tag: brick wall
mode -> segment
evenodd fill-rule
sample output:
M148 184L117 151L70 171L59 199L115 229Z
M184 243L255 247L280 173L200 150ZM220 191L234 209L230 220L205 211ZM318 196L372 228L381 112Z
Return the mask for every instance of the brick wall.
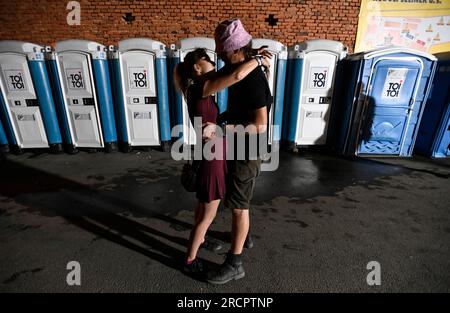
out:
M66 21L67 13L66 7L69 0L0 0L0 39L12 39L29 41L41 44L53 44L57 41L72 38L79 38L97 41L106 45L115 44L121 39L133 37L146 37L171 44L182 38L201 36L211 37L218 22L231 17L240 17L249 32L255 37L275 39L287 45L308 39L326 38L343 42L352 52L356 35L360 0L338 0L334 1L308 0L246 0L240 1L218 0L170 0L166 1L156 0L145 1L141 0L80 0L81 10L81 26L69 26ZM136 19L129 25L123 18L126 13L131 13ZM271 13L278 20L275 26L271 26L266 20Z

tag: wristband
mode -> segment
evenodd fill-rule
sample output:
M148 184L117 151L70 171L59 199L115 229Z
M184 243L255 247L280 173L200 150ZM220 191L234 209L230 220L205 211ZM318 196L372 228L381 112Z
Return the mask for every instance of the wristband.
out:
M258 62L258 66L262 66L263 65L262 62L262 57L260 55L256 55L258 56L255 56L255 58L257 61Z

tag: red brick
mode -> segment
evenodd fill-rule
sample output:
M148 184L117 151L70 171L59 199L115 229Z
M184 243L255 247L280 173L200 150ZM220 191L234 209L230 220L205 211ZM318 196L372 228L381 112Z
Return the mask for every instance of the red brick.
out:
M30 41L46 45L67 38L84 38L98 41L106 45L115 44L120 40L130 37L140 36L154 39L170 44L188 36L212 36L216 24L227 18L240 17L248 31L255 37L269 37L288 45L307 39L320 38L329 38L345 41L351 51L356 37L360 0L340 0L332 1L310 0L306 1L290 0L242 0L238 1L224 0L169 0L165 1L99 0L79 0L81 7L81 26L69 26L66 22L67 12L66 7L68 0L41 0L38 4L32 0L22 0L20 1L0 1L0 20L2 24L0 31L0 39L12 39ZM137 18L131 25L127 24L122 17L128 11ZM272 13L278 21L277 26L269 26L265 19Z

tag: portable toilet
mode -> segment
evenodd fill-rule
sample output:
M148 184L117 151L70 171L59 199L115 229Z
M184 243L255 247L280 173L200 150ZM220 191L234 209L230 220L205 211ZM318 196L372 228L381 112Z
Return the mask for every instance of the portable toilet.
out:
M397 156L411 156L418 131L419 124L434 74L437 59L432 55L409 48L397 47L386 47L350 55L342 62L345 80L341 89L343 93L339 105L340 133L337 139L337 151L342 154L363 156L372 155Z
M263 46L267 46L267 50L272 53L273 57L269 60L271 65L268 80L270 90L273 97L273 102L270 108L269 113L268 126L269 124L268 144L272 145L272 149L279 146L281 138L283 118L283 113L285 90L285 85L287 65L287 58L288 56L287 47L280 42L268 39L252 39L252 48L257 49Z
M0 42L1 93L0 100L0 106L1 118L7 137L12 149L16 152L20 152L24 149L31 148L49 148L53 152L62 152L62 140L48 75L44 58L44 47L32 43L6 40Z
M434 55L438 58L437 66L430 95L423 114L414 150L413 152L437 158L447 157L450 156L450 52L444 52Z
M285 117L283 135L283 141L287 148L291 149L297 146L316 145L322 145L327 144L327 135L329 130L337 63L347 55L347 49L341 42L320 39L318 40L310 40L295 44L289 48L288 57L288 83L286 89L286 100Z
M6 134L3 127L1 120L0 121L0 153L2 152L7 153L5 152L9 152L9 148L7 139Z
M116 151L117 139L114 111L107 56L107 48L96 42L81 40L67 40L58 42L54 51L48 49L47 57L55 83L54 88L57 94L61 124L64 130L65 140L70 149L75 150L79 148L105 148L106 152Z
M166 47L163 43L145 38L136 38L119 41L117 49L110 47L110 57L112 61L113 79L118 128L119 141L125 151L129 151L132 146L161 146L165 152L169 150L171 138L170 115L167 74Z
M171 87L171 93L172 127L179 125L182 125L182 132L174 138L183 138L183 143L187 145L194 145L196 142L196 136L195 131L189 117L186 101L181 92L176 89L173 82L173 72L177 64L183 61L186 54L198 48L205 48L211 60L215 62L218 70L224 66L224 62L218 58L215 52L215 43L214 39L202 37L181 39L178 45L172 44L170 52L169 80L169 84ZM216 93L215 97L220 113L224 112L226 110L227 100L227 91L226 89Z

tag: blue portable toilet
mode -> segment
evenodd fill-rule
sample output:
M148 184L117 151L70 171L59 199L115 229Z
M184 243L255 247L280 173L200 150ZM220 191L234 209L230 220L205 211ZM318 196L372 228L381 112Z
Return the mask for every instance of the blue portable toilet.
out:
M172 43L169 53L169 85L171 89L171 115L172 127L178 126L182 126L182 131L175 135L173 139L183 138L183 143L187 145L194 145L196 142L196 135L192 124L190 121L186 101L180 91L175 88L173 81L173 72L177 64L183 61L186 54L198 48L205 48L209 56L216 64L217 69L224 67L224 62L218 58L215 52L215 43L214 39L204 37L184 38L176 45ZM226 89L216 93L215 97L220 113L224 112L226 110L227 100L227 91Z
M119 140L123 150L128 151L134 146L160 146L166 151L170 149L171 136L169 98L167 75L166 46L161 42L143 38L134 38L125 40L119 42L117 49L110 47L110 58L112 63L113 81L118 128Z
M5 153L9 152L9 148L7 139L6 134L3 127L1 120L0 121L0 152L4 152Z
M117 146L117 137L107 55L107 48L99 43L83 40L67 40L65 41L57 42L55 50L47 49L47 57L54 81L54 89L57 96L57 103L59 107L60 119L64 134L65 142L70 151L74 152L79 148L105 148L106 153L115 151Z
M336 41L319 39L320 40L310 40L295 44L289 48L288 61L288 77L287 81L285 117L283 133L283 142L286 146L286 148L291 149L297 146L316 145L323 145L327 143L327 137L330 121L332 107L336 73L336 67L339 61L343 59L347 53L347 48L340 42Z
M444 52L434 55L438 58L437 66L430 95L423 114L415 147L414 152L435 158L450 157L450 52Z
M272 150L277 149L280 143L283 124L283 112L284 106L285 86L288 54L287 47L278 41L267 39L256 38L252 40L252 48L257 49L263 46L267 46L267 50L272 53L273 56L270 60L271 65L268 80L270 90L273 97L273 102L269 112L268 127L268 144L272 146Z
M31 43L19 41L0 41L0 61L1 75L0 80L1 84L0 107L1 119L9 142L13 151L18 152L28 148L49 148L53 152L62 152L62 140L48 75L44 58L44 47Z
M342 63L344 82L340 89L345 92L340 96L339 111L339 134L336 145L338 153L346 155L368 156L372 155L395 156L411 156L418 131L419 124L434 74L436 63L436 58L429 54L412 49L400 47L387 47L347 56Z

